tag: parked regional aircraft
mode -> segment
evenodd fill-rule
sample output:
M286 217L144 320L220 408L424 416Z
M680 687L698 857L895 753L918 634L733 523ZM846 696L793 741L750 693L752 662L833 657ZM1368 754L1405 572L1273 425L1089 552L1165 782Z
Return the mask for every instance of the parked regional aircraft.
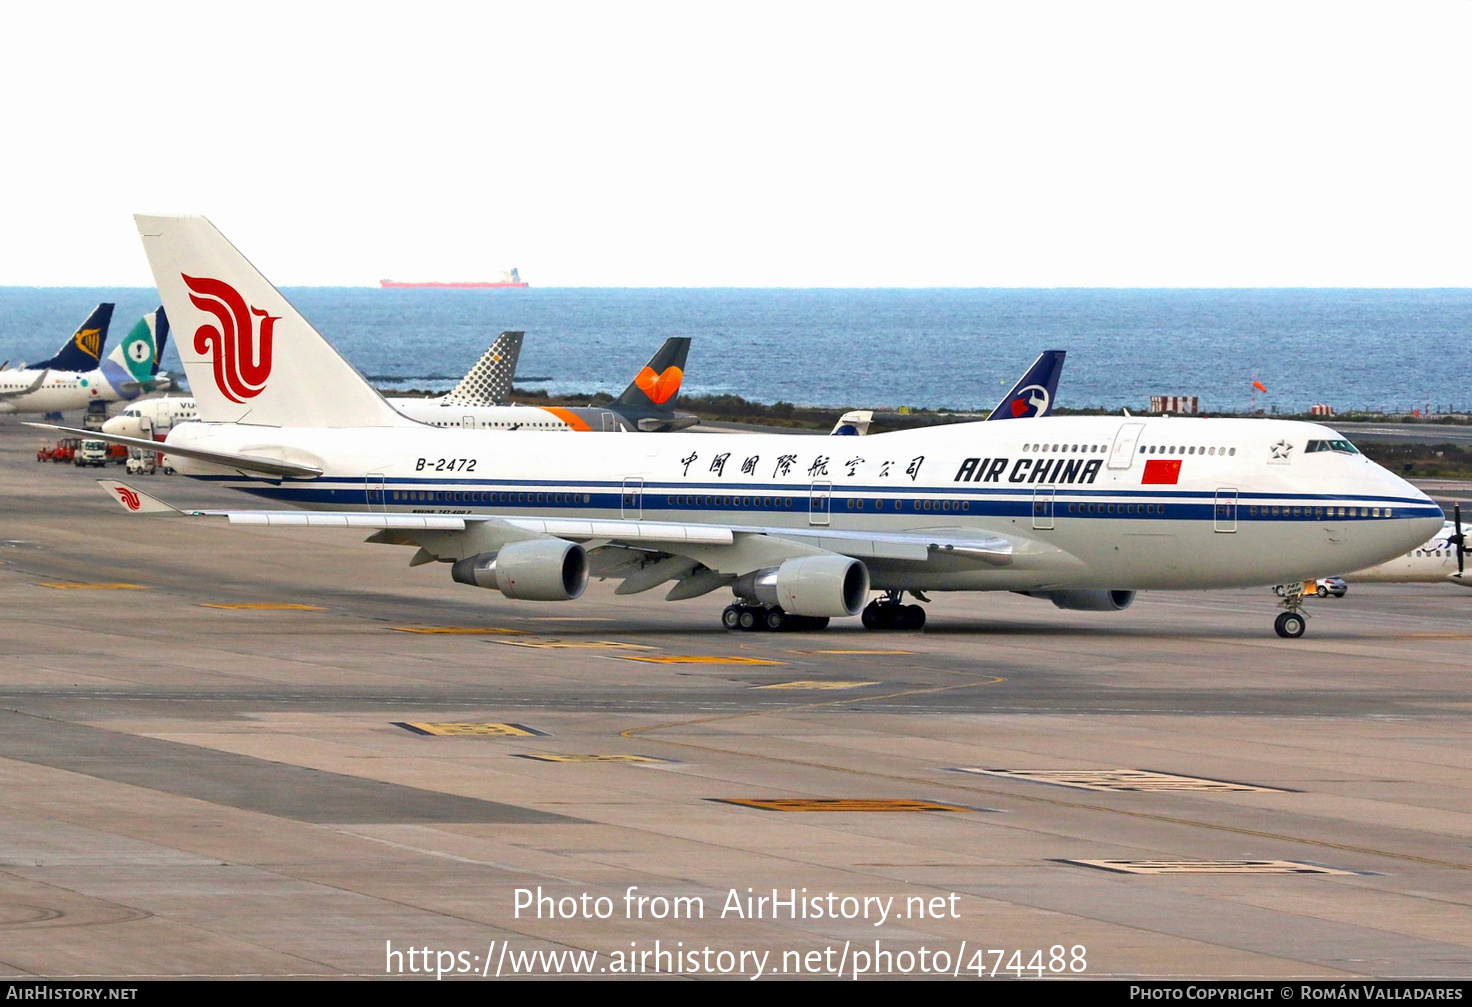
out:
M168 387L170 379L159 373L159 361L167 341L168 322L162 307L142 317L106 359L92 369L84 371L17 369L0 372L0 413L46 413L85 409L91 404L134 400L145 392ZM84 327L74 339L81 343L80 337L87 331Z
M985 419L992 420L1041 417L1049 414L1056 397L1056 391L1066 353L1062 350L1049 350L1043 352ZM855 410L844 414L829 434L833 436L866 436L873 419L873 410Z
M1025 424L967 423L872 435L839 451L824 437L752 434L555 437L530 431L514 438L415 423L390 407L205 218L136 218L162 299L175 321L194 333L180 352L199 403L201 422L179 424L168 434L167 451L180 471L304 509L192 511L246 525L360 527L377 543L417 546L410 563L447 562L454 580L530 601L577 599L591 575L621 579L620 593L637 593L673 581L667 600L693 598L729 586L738 600L721 617L728 628L816 627L864 611L867 626L917 625L904 595L947 590L1009 590L1048 599L1063 609L1119 610L1141 589L1192 589L1260 585L1301 580L1325 569L1372 566L1425 540L1442 521L1440 508L1409 484L1356 453L1304 451L1309 440L1339 436L1317 424L1271 420L1049 417ZM134 512L180 513L128 485L106 480L104 487ZM1274 629L1283 637L1303 635L1300 591L1287 597ZM864 606L873 588L885 598Z
M669 337L618 398L606 406L568 407L491 404L477 404L475 400L483 397L473 390L487 383L479 374L499 343L493 345L455 390L439 398L393 398L387 400L395 409L418 421L445 428L539 431L610 431L621 430L664 431L693 426L699 417L674 412L674 403L680 387L691 338L687 337ZM518 354L522 333L505 333L500 338L515 336ZM505 380L508 386L515 367L515 356Z
M162 441L174 424L195 419L198 414L197 403L192 396L167 396L145 399L134 403L106 421L101 428L103 432Z
M1464 579L1465 555L1465 535L1461 528L1460 505L1454 505L1454 519L1445 522L1439 532L1429 540L1410 552L1375 566L1345 574L1342 578L1350 584L1365 583L1432 583L1446 581L1472 588L1472 580Z

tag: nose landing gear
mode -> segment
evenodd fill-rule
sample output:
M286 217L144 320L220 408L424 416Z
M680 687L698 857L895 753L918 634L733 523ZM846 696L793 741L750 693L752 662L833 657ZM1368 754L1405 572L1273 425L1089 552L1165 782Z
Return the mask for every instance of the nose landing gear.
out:
M1300 581L1283 587L1283 606L1285 610L1277 616L1274 625L1275 631L1280 638L1295 639L1302 637L1306 629L1306 616L1301 610L1305 595L1303 583Z

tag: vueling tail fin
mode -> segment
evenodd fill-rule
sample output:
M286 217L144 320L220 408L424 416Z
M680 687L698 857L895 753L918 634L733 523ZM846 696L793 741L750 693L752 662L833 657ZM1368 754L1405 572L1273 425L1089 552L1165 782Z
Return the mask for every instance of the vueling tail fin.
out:
M504 405L509 403L524 332L508 331L501 333L484 354L453 390L446 394L441 400L444 405L486 406Z
M168 318L186 334L179 342L180 357L199 407L199 419L209 422L239 422L275 426L341 427L413 425L392 407L360 376L278 291L205 217L135 216L135 220Z
M674 416L674 401L679 393L690 344L690 337L670 337L661 347L620 396L609 407L631 418L647 416Z
M988 416L987 420L1042 417L1048 414L1053 406L1066 351L1050 350L1042 353L1019 381Z
M115 304L105 302L98 305L72 336L66 341L53 358L29 365L32 369L72 372L87 372L95 369L99 366Z

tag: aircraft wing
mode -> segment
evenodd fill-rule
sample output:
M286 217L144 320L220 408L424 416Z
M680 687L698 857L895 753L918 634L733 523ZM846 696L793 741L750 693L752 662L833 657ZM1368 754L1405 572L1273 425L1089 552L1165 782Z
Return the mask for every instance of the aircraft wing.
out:
M119 444L151 451L158 451L245 472L273 476L311 479L322 475L323 470L317 466L285 459L172 445L154 440L48 424L29 422L28 426L61 432L67 435Z
M450 562L497 550L511 542L539 538L557 538L582 544L590 551L637 550L638 563L606 563L599 575L619 578L631 575L661 556L685 562L671 565L670 579L698 579L712 590L732 578L797 557L829 554L859 559L923 563L940 556L996 567L1012 564L1014 543L1005 536L946 531L902 533L766 526L726 526L635 520L592 520L522 516L464 515L227 509L179 510L119 480L99 480L99 485L130 512L225 518L230 524L251 526L372 529L371 542L420 546L412 565L438 560Z
M23 396L27 395L39 389L49 374L49 370L42 370L37 377L27 388L8 392L0 392L0 399L5 399Z

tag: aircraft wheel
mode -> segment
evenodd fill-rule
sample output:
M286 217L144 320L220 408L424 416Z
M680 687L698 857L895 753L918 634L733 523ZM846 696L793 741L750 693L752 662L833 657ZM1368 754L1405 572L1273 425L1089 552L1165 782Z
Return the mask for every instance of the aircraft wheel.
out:
M898 627L905 630L917 631L923 628L926 622L926 611L918 605L907 605L899 612Z
M870 602L863 610L861 616L861 622L865 629L876 630L883 628L884 619L880 606L876 603Z
M722 613L721 617L723 626L728 630L737 630L741 627L739 623L740 609L738 606L733 604L726 607Z
M741 630L746 631L753 631L760 628L757 611L747 608L743 608L738 611L738 625Z
M1275 621L1274 627L1278 636L1289 639L1296 639L1302 637L1306 629L1306 621L1303 616L1295 612L1282 612Z
M765 609L762 615L762 624L766 630L777 632L783 630L791 620L782 609L778 608Z

